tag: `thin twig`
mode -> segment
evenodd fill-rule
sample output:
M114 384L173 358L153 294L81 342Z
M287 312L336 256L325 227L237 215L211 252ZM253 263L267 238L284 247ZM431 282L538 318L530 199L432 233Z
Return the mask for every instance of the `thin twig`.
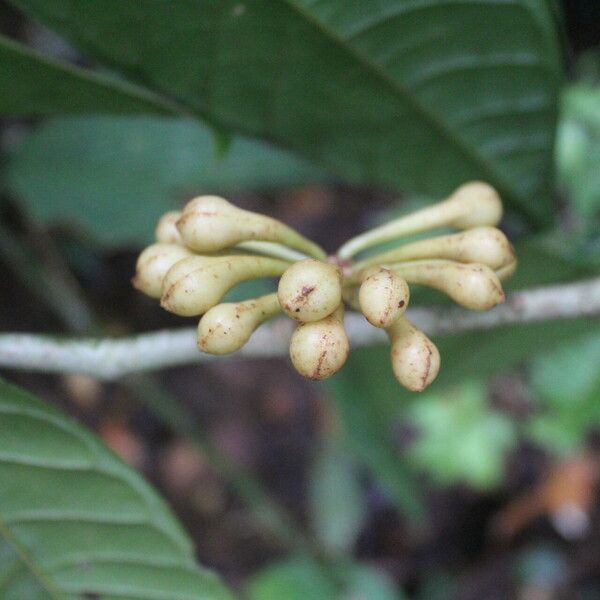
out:
M211 356L198 352L196 345L196 332L194 327L176 330L168 330L122 338L64 338L31 334L0 334L0 366L48 372L83 373L102 379L114 379L127 374L210 360ZM409 309L408 316L416 325L432 336L466 331L491 329L505 325L600 315L600 277L584 281L510 293L505 303L487 312L471 312L455 307L434 307ZM268 357L285 356L288 352L288 342L293 326L290 320L278 319L255 332L250 341L236 356L253 357ZM383 343L387 339L384 332L369 325L361 315L349 313L346 318L346 325L352 345L356 347Z

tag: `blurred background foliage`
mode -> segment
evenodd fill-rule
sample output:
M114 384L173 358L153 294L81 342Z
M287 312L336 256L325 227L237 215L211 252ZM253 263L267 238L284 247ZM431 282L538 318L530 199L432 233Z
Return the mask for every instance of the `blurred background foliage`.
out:
M441 196L466 179L483 178L500 188L508 208L504 226L517 248L521 266L508 290L573 280L599 273L600 249L600 11L596 2L527 0L504 3L378 2L368 16L359 2L156 2L150 10L134 0L83 2L18 0L0 4L0 111L3 115L0 172L0 251L4 273L0 306L3 330L113 334L180 325L128 288L137 251L151 240L157 217L200 192L220 192L249 208L273 213L330 248L373 223ZM417 397L401 390L389 370L386 347L354 350L345 369L321 387L298 381L284 360L238 362L234 359L105 385L83 378L7 374L82 420L133 466L143 471L171 502L197 546L199 557L252 599L294 599L593 598L600 597L599 530L600 324L597 319L579 319L446 336L438 340L444 367L432 389ZM421 292L412 301L443 302L437 295ZM264 290L261 284L236 292L245 297Z

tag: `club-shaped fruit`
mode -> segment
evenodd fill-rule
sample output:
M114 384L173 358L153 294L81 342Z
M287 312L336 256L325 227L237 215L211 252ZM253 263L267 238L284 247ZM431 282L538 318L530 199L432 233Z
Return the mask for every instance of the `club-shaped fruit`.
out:
M185 207L177 224L178 229L185 244L190 248L198 252L216 252L236 245L241 242L252 240L259 240L279 243L318 258L325 258L325 252L315 244L286 225L277 220L267 216L238 208L223 198L216 196L201 196L189 202Z
M337 251L340 258L346 259L371 246L406 236L442 227L450 227L458 229L466 229L479 226L495 226L500 222L503 213L501 201L495 189L483 182L471 182L461 186L448 198L430 206L394 220L386 224L371 230L350 240Z
M176 244L183 244L182 239L176 225L177 221L181 218L181 212L177 211L169 211L160 218L155 229L155 237L158 242Z
M423 332L418 329L405 317L401 317L387 330L391 343L390 353L393 372L397 380L406 388L412 391L423 391L437 376L440 366L440 356L437 347Z
M500 281L504 281L512 277L516 270L518 263L516 259L497 269L495 272Z
M386 328L392 325L405 311L408 305L410 294L407 282L396 273L388 269L375 267L367 270L359 289L358 299L361 310L369 322L376 327Z
M221 303L209 309L200 320L198 327L198 346L201 351L217 355L227 354L237 351L245 345L257 327L281 311L276 292L258 298L236 303Z
M181 316L194 316L203 314L218 303L229 290L239 283L251 279L281 275L288 266L289 262L262 256L234 255L224 256L192 256L176 263L167 273L163 282L161 306L167 310Z
M293 333L290 342L290 357L294 366L299 373L310 379L320 380L328 378L339 370L346 361L349 351L349 341L344 327L343 318L344 310L341 304L334 313L321 320L299 324Z
M264 241L245 241L235 245L235 249L242 252L265 255L292 261L303 260L307 255L277 243ZM155 229L155 237L158 242L178 244L185 245L177 227L177 223L183 214L179 211L169 211L160 218Z
M388 267L402 277L410 284L418 284L436 289L444 293L457 303L466 308L473 310L487 310L504 301L505 297L500 280L494 271L485 265L476 263L466 264L441 259L439 260L425 260L394 264Z
M306 259L292 264L285 272L280 279L278 289L278 297L282 310L293 319L303 322L318 321L331 314L340 304L342 297L342 274L340 269L335 265L314 259Z
M515 255L512 246L502 231L496 228L487 226L469 229L456 234L437 236L402 245L389 251L368 258L355 264L353 269L358 270L371 265L382 265L400 262L427 259L446 259L464 263L479 263L484 264L494 270L501 268L515 260Z
M182 259L193 256L192 252L180 245L163 243L155 243L145 249L138 258L136 265L136 272L132 280L134 287L153 298L160 298L162 291L162 285L165 275L173 265Z

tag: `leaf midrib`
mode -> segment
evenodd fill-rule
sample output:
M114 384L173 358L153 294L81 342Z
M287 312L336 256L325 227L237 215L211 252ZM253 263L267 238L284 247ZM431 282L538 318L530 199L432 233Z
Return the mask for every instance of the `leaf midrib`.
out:
M475 152L462 136L443 122L437 115L423 106L413 94L403 86L385 73L381 67L362 54L344 39L328 28L309 12L296 4L293 0L279 0L299 15L348 54L370 73L378 78L406 102L428 123L454 146L458 148L464 157L475 166L480 172L484 173L490 178L488 182L494 185L503 196L522 200L526 198L515 192L502 175L492 168L490 164ZM526 203L519 202L524 210L528 210Z

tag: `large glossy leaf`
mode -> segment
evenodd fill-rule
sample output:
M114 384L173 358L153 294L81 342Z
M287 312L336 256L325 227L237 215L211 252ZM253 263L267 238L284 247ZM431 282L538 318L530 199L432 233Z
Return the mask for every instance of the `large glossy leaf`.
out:
M533 215L547 214L559 60L553 16L545 0L383 0L366 4L358 0L272 0L240 1L158 0L149 5L141 0L12 0L18 6L66 36L86 53L224 126L272 140L306 154L352 181L390 185L408 191L442 194L469 178L483 178L499 188L505 197Z
M22 390L0 381L0 597L4 600L197 600L226 599L232 597L214 575L195 565L190 541L158 496L141 478L81 427Z
M125 113L172 112L164 100L138 87L130 85L115 78L102 75L45 57L0 35L0 88L6 91L0 95L0 113L14 115L42 115L59 113L108 112Z
M90 117L55 118L35 130L9 157L2 173L4 184L26 203L33 216L44 221L83 226L98 239L107 243L143 243L151 240L155 223L162 213L179 207L194 194L202 191L227 192L243 189L269 189L325 179L324 173L306 162L266 144L238 137L233 140L224 156L218 156L211 131L197 122L187 119L151 117L126 117L96 116Z

